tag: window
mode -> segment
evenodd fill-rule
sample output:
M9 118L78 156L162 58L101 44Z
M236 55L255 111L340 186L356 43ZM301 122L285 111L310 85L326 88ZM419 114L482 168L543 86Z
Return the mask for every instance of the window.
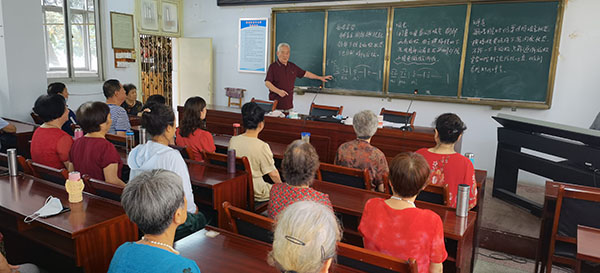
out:
M97 9L98 5L98 0L41 0L43 16L43 21L46 56L46 68L48 78L99 78L101 69L99 60L101 60L99 42L97 23L98 13Z

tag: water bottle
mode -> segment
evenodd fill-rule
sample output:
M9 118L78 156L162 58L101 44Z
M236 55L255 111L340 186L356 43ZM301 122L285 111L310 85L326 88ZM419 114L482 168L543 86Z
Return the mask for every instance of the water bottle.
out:
M16 149L14 148L9 148L11 149L7 149L8 162L9 176L17 176L18 174L17 155Z
M147 136L146 129L144 128L140 128L139 133L139 144L145 144L147 141Z
M470 186L466 184L459 184L458 187L457 196L456 215L460 217L465 217L468 215L469 207L469 196Z
M469 153L465 153L465 157L467 157L472 163L474 167L474 153L467 152Z
M72 203L77 203L82 201L83 200L82 193L84 188L84 184L82 180L81 181L81 176L79 172L74 171L69 173L69 176L65 184L65 187L68 193L69 202Z
M80 128L75 128L74 133L74 140L76 140L84 136L82 129Z
M126 152L129 153L134 148L135 144L134 133L130 131L126 132Z
M235 136L239 134L240 124L238 123L233 123L233 136Z
M227 152L227 169L228 173L235 173L236 171L236 151L233 149L229 149Z
M308 132L301 132L301 140L302 140L308 143L310 142L310 135L312 135Z

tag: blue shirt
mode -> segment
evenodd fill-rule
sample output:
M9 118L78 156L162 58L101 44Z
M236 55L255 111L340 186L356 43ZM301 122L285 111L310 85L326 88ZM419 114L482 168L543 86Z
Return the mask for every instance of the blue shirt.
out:
M111 134L116 134L116 132L121 131L125 132L131 130L131 126L129 120L129 118L125 109L118 105L110 104L108 104L110 111L112 122L111 126L109 129L108 133Z
M200 270L195 262L191 260L166 250L152 246L130 242L126 242L117 249L111 261L108 273L127 273L140 272L149 273L153 272L194 273L200 273Z

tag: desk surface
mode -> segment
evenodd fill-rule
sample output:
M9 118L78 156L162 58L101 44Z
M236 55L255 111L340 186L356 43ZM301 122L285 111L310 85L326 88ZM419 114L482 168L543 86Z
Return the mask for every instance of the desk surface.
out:
M228 173L226 167L219 166L188 160L186 161L192 184L195 185L205 187L213 187L218 184L228 180L233 179L239 176L245 176L247 173L243 171L239 170L235 173Z
M361 216L365 205L368 200L374 198L382 198L387 199L390 195L341 185L322 181L315 181L311 187L321 192L328 194L333 206L336 211L352 215ZM444 231L445 237L458 240L463 236L468 229L474 226L477 215L476 212L470 211L468 217L464 218L456 216L454 209L450 209L443 206L420 201L415 202L418 208L432 210L440 216L444 225Z
M41 223L68 237L75 237L78 233L83 232L90 228L111 221L116 218L127 217L123 209L118 202L106 199L93 195L84 192L81 207L82 211L76 211L73 205L68 202L68 194L64 187L36 178L25 175L21 175L14 177L4 176L0 176L0 208L23 217L23 218L33 213L43 206L47 198L51 195L60 199L64 207L71 207L72 211L47 218L38 218L36 221Z
M271 249L271 245L249 238L234 234L224 230L211 228L221 233L214 238L206 237L207 230L201 230L176 242L174 247L180 252L182 256L191 259L195 261L203 273L222 272L226 273L230 272L234 273L243 272L278 272L275 268L270 266L267 262L267 255ZM333 265L334 269L329 272L362 272L343 266L337 265Z
M577 229L577 259L591 261L591 262L600 263L600 229L584 226L579 225Z
M12 124L15 125L16 129L16 134L27 133L33 132L39 125L38 125L31 123L25 122L7 118L3 118L3 119Z

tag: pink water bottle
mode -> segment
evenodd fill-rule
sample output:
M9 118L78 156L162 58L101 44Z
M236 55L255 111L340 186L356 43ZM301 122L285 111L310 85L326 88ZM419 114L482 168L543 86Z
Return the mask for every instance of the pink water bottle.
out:
M74 139L76 140L82 137L83 137L83 132L81 128L75 128L74 133Z

